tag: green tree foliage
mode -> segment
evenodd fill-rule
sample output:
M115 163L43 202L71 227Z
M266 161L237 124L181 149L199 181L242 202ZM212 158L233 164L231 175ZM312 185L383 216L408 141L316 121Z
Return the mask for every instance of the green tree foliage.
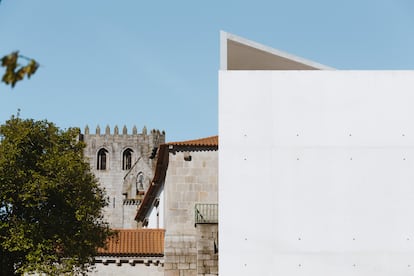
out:
M50 275L73 274L84 273L88 269L98 247L102 247L111 232L108 226L103 220L102 208L108 204L104 191L100 189L94 175L90 172L90 168L83 155L84 143L79 140L79 129L73 128L66 130L61 130L52 123L45 121L38 121L12 116L5 124L0 126L0 271L0 275L20 274L26 272L42 272Z
M2 81L8 85L11 85L13 88L17 82L23 80L26 75L29 79L37 70L39 65L34 59L30 59L24 56L20 55L18 51L17 51L5 56L1 60L1 66L5 68L5 73L3 74ZM17 62L22 59L27 60L26 65L22 65Z

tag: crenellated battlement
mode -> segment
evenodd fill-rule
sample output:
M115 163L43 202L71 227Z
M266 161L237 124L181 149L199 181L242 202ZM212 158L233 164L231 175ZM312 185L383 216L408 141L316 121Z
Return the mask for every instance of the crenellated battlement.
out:
M84 135L95 136L111 135L157 135L166 137L165 136L165 131L163 130L161 131L156 129L152 129L149 134L147 133L147 129L145 125L140 133L138 133L137 129L138 128L134 125L132 129L132 133L128 133L128 129L125 124L122 129L122 133L120 134L118 125L115 125L111 134L111 129L109 125L106 125L105 130L102 134L101 132L101 128L98 124L95 130L95 134L91 133L88 125L86 125L84 129Z
M90 132L89 126L85 126L84 133L80 135L86 145L84 152L85 156L90 162L92 171L98 179L100 184L106 191L109 201L109 205L105 210L105 217L113 228L131 228L136 227L136 223L133 219L134 215L126 215L125 212L129 212L128 206L132 206L130 212L136 211L136 204L140 201L150 185L153 177L155 162L151 155L159 145L165 143L165 131L153 129L149 131L145 125L139 133L136 125L129 130L125 125L120 129L116 124L112 129L108 124L103 129L98 125L95 130L95 134Z

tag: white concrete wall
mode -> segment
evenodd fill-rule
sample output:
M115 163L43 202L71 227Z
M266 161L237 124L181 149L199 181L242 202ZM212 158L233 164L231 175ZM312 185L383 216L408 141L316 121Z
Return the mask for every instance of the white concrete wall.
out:
M219 75L219 179L220 275L414 275L414 71L221 71Z

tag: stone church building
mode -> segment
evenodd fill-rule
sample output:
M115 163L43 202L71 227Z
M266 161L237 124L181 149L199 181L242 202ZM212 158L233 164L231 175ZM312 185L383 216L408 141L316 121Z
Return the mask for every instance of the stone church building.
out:
M128 133L127 129L124 125L121 134L116 125L112 134L108 125L102 134L98 125L95 134L91 134L87 126L82 138L86 145L85 152L85 156L90 162L92 171L95 175L106 192L109 199L109 205L105 210L105 216L111 227L111 228L124 229L137 228L137 224L134 218L137 208L150 184L153 177L153 168L156 162L155 157L156 150L160 144L165 143L165 133L158 130L151 130L150 132L144 127L141 133L138 133L137 128L133 126L132 133Z
M165 132L157 130L149 131L144 127L140 133L135 126L130 134L125 126L120 133L117 126L111 131L108 125L102 133L98 126L93 134L87 126L80 138L86 143L85 156L89 161L93 172L101 185L106 191L110 203L103 212L112 229L117 229L118 234L107 242L107 248L100 248L95 260L95 270L89 275L146 275L151 276L174 275L218 275L218 136L188 141L165 143ZM147 225L160 225L152 222L154 209L161 214L164 229L156 228L150 229Z

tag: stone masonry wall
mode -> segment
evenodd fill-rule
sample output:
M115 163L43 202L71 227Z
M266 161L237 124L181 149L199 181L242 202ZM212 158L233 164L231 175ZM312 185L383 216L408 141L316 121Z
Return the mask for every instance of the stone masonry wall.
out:
M164 266L165 276L197 276L197 244L196 237L192 235L171 235L169 236L165 236L165 241L164 258L165 262Z
M122 228L124 229L128 229L137 228L138 226L137 222L134 220L137 210L138 205L136 204L131 203L127 202L125 203L124 201L123 208L123 221Z
M218 275L218 224L200 224L196 226L198 231L197 246L197 275L204 275L208 276L213 275Z
M95 134L89 134L89 128L85 128L85 132L82 136L83 140L86 144L85 153L85 157L89 160L92 171L97 178L100 184L106 191L109 201L109 205L104 211L104 216L112 228L132 228L136 227L133 214L138 204L139 197L136 193L136 181L138 173L142 172L144 176L144 188L147 189L153 176L153 171L154 159L150 159L153 148L165 142L165 133L157 130L153 130L148 133L145 126L141 133L137 133L135 126L129 135L125 126L120 134L116 126L112 134L107 126L103 134L98 126ZM98 151L103 148L107 151L107 165L105 170L97 170L97 157ZM133 167L129 170L123 170L122 166L123 152L128 148L132 150L132 161ZM130 200L124 207L124 202L128 199L137 199L134 207Z
M197 152L193 152L185 152L170 153L169 160L169 164L164 189L164 225L166 230L165 239L165 275L170 276L175 276L218 275L217 262L218 256L214 253L214 246L211 238L215 235L211 234L217 231L217 225L212 225L213 230L209 227L200 228L198 224L195 228L195 203L218 203L218 151L205 151ZM187 157L191 154L191 158Z

